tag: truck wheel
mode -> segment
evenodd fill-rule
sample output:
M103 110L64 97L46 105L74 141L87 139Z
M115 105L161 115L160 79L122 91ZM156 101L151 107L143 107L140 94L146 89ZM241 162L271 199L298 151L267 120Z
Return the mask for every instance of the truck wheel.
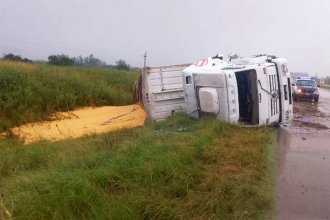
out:
M318 102L319 100L319 98L315 98L314 101L314 102Z
M296 101L297 101L297 97L295 96L293 96L293 100Z

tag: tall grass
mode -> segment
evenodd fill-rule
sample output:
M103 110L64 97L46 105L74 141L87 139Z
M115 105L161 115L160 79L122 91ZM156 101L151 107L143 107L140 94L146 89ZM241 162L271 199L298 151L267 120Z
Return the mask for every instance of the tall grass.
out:
M133 103L132 97L133 85L139 74L138 72L98 68L59 67L6 61L0 61L0 131L11 127L17 125L29 122L43 120L56 111L67 111L78 107L85 106L114 105L124 105Z
M16 219L178 219L256 219L268 218L267 214L273 204L273 165L269 163L271 135L270 130L263 128L241 128L212 120L193 120L184 115L178 115L164 122L153 124L147 124L143 127L119 131L112 133L53 143L45 142L22 147L13 141L0 142L0 193L3 193L5 209Z

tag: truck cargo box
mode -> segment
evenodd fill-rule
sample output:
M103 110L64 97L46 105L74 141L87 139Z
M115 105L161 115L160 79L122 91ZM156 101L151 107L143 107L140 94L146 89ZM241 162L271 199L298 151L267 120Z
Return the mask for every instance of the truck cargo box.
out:
M157 121L162 120L168 117L174 113L182 111L185 112L186 110L186 105L184 97L183 87L183 83L182 70L192 64L182 64L180 65L176 65L156 67L146 67L143 71L141 80L142 92L140 99L142 100L143 106L146 112L149 119Z

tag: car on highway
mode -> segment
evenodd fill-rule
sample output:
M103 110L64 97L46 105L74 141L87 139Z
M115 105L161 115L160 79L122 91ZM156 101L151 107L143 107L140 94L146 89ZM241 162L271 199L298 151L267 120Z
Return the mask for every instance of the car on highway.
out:
M319 92L315 80L308 78L301 78L296 80L295 85L293 91L293 97L294 101L303 100L311 100L317 102L318 102L319 98Z

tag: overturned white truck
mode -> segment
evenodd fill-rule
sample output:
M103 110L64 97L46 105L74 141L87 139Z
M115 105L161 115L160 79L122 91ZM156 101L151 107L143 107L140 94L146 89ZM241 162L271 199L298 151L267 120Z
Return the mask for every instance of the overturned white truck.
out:
M140 83L141 91L140 98L149 119L154 120L162 120L179 111L185 111L190 116L196 118L212 117L224 121L231 123L240 123L250 125L266 125L278 123L285 123L292 119L293 113L291 82L286 60L284 59L266 55L259 55L249 58L239 58L241 57L230 58L229 63L224 62L222 56L210 57L192 64L155 67L148 67L144 69Z

